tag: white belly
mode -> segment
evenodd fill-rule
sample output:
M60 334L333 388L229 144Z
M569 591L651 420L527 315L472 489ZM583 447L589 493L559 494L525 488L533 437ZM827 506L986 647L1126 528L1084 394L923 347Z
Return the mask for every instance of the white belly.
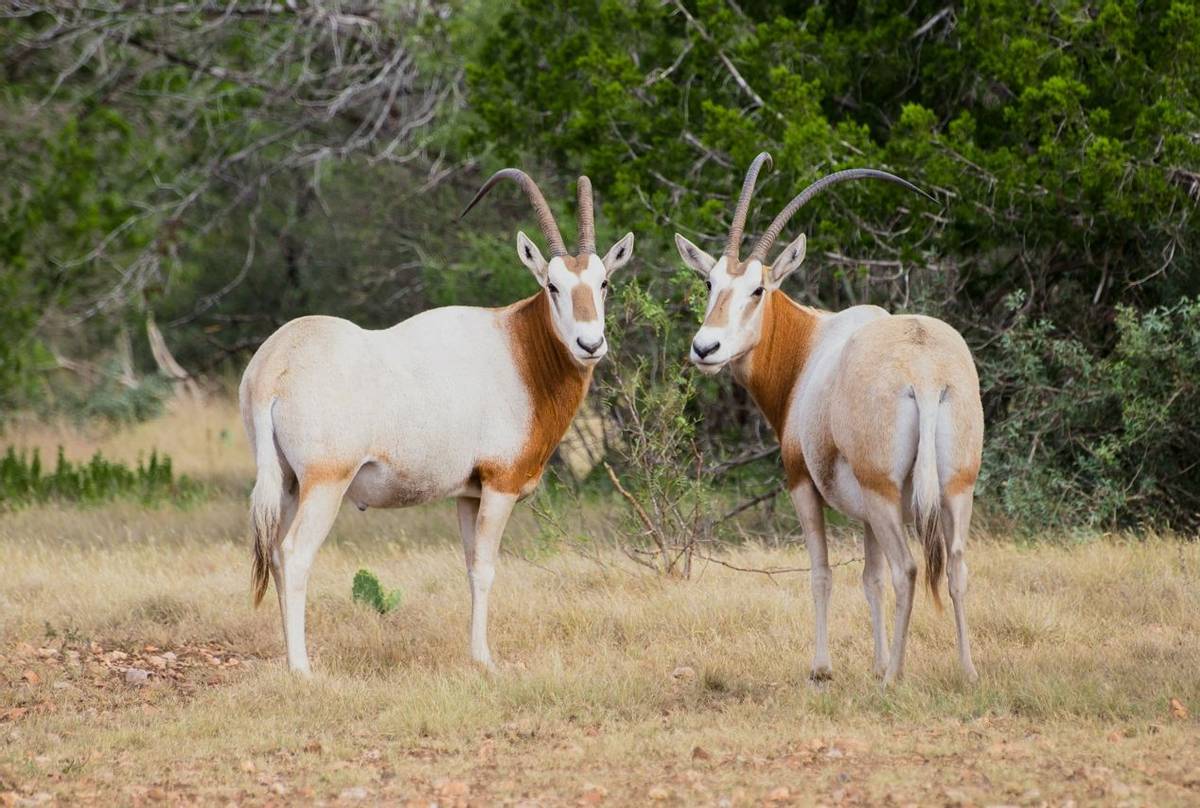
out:
M426 503L450 497L479 492L478 484L471 480L471 469L460 467L456 468L451 464L438 468L424 468L418 473L389 464L373 461L362 465L344 496L361 510L371 507L376 508L400 508Z

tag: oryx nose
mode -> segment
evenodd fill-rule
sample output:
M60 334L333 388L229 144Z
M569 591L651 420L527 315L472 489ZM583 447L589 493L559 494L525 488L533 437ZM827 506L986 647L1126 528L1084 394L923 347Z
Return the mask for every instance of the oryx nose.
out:
M718 350L720 346L720 341L716 341L704 347L697 342L692 342L692 348L699 358L703 359Z
M604 337L600 336L597 340L591 343L586 342L581 338L577 338L576 342L580 347L590 355L594 355L597 350L604 344Z

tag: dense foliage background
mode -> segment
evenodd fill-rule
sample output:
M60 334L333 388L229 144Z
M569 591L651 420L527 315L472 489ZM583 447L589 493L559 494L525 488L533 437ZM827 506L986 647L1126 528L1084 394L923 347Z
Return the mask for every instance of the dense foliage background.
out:
M528 206L514 193L499 194L462 226L454 216L488 170L517 163L538 177L569 227L575 175L587 172L597 189L601 242L633 229L638 259L623 277L612 315L621 337L595 401L626 429L631 388L673 409L639 456L647 466L700 449L711 462L707 482L761 490L776 473L769 432L730 379L678 381L699 292L672 252L671 232L717 247L744 168L764 148L776 159L761 183L748 230L755 233L803 184L841 167L884 166L932 191L938 206L875 183L841 187L805 208L783 238L809 233L809 261L787 289L805 302L833 309L866 302L942 316L965 333L980 366L989 424L982 501L1030 530L1076 525L1200 527L1200 231L1191 220L1200 197L1200 8L1193 2L754 2L750 0L550 2L357 2L17 3L0 27L0 408L77 409L99 399L121 418L148 410L122 401L159 389L146 324L155 324L183 368L211 379L233 378L260 341L291 316L320 311L381 327L434 304L503 304L536 288L513 254L514 229L532 230Z

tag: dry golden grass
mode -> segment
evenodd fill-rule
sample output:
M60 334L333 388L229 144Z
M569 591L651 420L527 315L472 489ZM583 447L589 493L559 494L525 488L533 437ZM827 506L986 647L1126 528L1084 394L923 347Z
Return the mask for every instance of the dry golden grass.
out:
M492 649L507 665L493 676L472 667L467 648L468 595L450 505L396 512L343 512L314 569L308 613L316 680L298 682L283 670L281 631L273 597L251 609L244 500L224 494L187 511L116 504L91 510L38 508L0 516L0 803L42 799L73 803L336 803L543 804L882 804L1192 803L1200 799L1200 740L1196 718L1172 714L1171 699L1194 714L1200 707L1200 548L1194 543L1105 539L1065 548L977 540L971 548L973 635L981 682L971 687L958 677L951 616L917 599L905 681L885 693L870 675L870 637L858 563L836 568L831 634L835 679L819 691L806 682L813 633L807 575L767 578L709 565L688 582L662 580L607 550L590 559L569 552L523 560L536 529L526 509L509 536L493 598ZM363 565L405 593L400 609L382 617L349 601L351 577ZM144 687L126 685L112 650L145 657L145 645L180 652L178 679L156 672ZM804 565L800 550L749 549L734 558L747 564ZM146 427L162 445L205 445L160 424ZM182 666L200 645L237 664ZM858 549L848 539L834 546L835 558L853 558ZM217 467L236 476L240 461L231 456Z

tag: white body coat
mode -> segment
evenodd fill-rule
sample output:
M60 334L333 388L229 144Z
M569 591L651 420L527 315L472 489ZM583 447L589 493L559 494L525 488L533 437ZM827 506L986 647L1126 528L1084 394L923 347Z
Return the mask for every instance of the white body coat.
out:
M826 625L832 578L827 555L823 506L827 504L865 524L864 590L871 610L876 672L889 682L901 675L917 567L907 546L905 524L918 524L934 595L944 559L955 611L961 665L969 679L976 676L970 652L965 611L966 578L965 545L982 448L983 418L976 371L969 349L959 334L936 318L891 314L875 306L856 306L836 314L798 305L778 289L778 284L804 260L804 236L786 248L773 268L754 258L743 263L726 255L716 260L682 237L676 237L682 258L707 278L711 292L704 323L693 341L690 360L706 374L727 366L749 391L778 436L790 494L802 524L811 559L816 631L813 678L826 679L831 672ZM884 565L890 566L898 604L890 652L882 616Z
M781 283L805 261L806 239L803 233L767 265L766 256L787 223L810 199L837 183L865 179L887 181L928 197L920 188L894 174L870 168L845 169L819 178L794 197L769 224L744 262L739 256L744 227L759 171L772 162L765 151L751 163L743 183L723 255L718 260L678 233L675 240L682 260L704 277L710 293L705 318L691 345L690 359L702 372L715 373L728 364L752 396L778 436L790 494L802 524L810 556L816 630L812 678L831 676L826 619L833 578L828 560L823 507L826 503L864 522L864 590L871 613L876 671L888 683L901 675L917 569L907 545L906 523L916 522L925 554L928 581L935 600L948 550L947 576L955 610L960 662L968 679L976 677L969 646L965 610L966 581L965 546L982 449L983 419L977 375L971 354L961 335L939 320L921 316L893 316L874 306L857 306L835 314L797 305L780 290ZM896 600L894 634L889 652L882 614L884 561L891 570Z
M269 407L276 445L289 471L301 480L312 466L327 469L332 462L352 465L354 474L345 496L360 507L404 507L462 495L479 496L479 480L470 480L480 460L511 460L520 452L533 416L530 397L515 365L499 311L464 307L450 307L427 311L384 331L368 331L342 319L318 316L300 318L285 325L264 343L248 367L239 393L244 413Z
M553 257L548 263L523 233L518 236L518 254L544 287L538 294L502 309L447 307L424 312L389 329L372 331L335 317L309 316L285 324L260 347L246 369L239 390L240 407L258 470L250 508L255 538L255 597L259 601L272 577L278 594L290 668L305 674L310 670L305 640L305 604L308 573L345 497L360 508L409 506L455 497L472 598L471 647L473 659L488 667L494 666L487 640L487 607L500 540L514 503L535 488L549 459L586 393L594 366L607 350L603 315L608 275L632 257L632 233L617 243L602 260L593 253Z

